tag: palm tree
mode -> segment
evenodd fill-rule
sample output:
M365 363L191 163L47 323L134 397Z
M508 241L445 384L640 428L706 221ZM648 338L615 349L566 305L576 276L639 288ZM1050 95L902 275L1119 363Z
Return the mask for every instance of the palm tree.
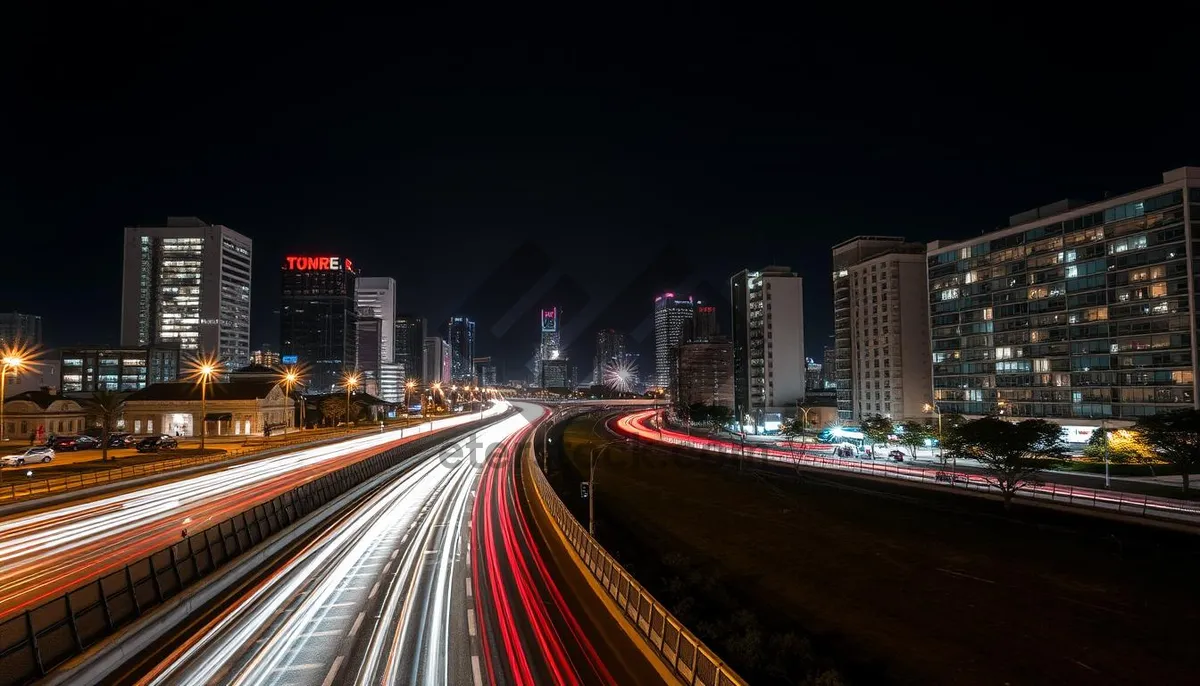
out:
M108 461L109 435L116 420L123 412L125 401L123 396L108 390L98 390L93 392L90 404L94 412L99 416L102 427L102 461Z

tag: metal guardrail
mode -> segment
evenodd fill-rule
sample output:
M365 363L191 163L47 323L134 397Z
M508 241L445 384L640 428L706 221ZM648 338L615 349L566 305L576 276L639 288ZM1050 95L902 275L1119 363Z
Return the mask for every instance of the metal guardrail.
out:
M31 479L21 480L17 476L7 483L0 481L0 502L8 500L12 501L64 492L167 471L239 458L245 456L292 446L354 437L366 433L375 433L378 427L371 426L358 429L352 432L323 432L315 436L301 433L295 437L277 441L269 441L246 448L193 457L184 456L110 469L44 479ZM402 430L415 425L408 424L403 427L391 427L387 430ZM13 475L17 472L7 472L6 475Z
M702 686L740 686L747 683L725 664L628 573L586 530L573 516L550 485L543 472L530 457L526 457L528 472L532 474L535 491L542 505L596 580L626 617L632 623L669 670L686 684Z
M910 466L906 463L864 461L814 455L803 450L790 451L729 443L712 439L702 441L665 435L660 438L649 438L629 431L616 422L612 425L621 434L648 443L657 442L763 462L815 468L924 483L944 487L1002 496L1002 491L981 474L951 471L947 469ZM1026 483L1017 493L1017 497L1139 517L1191 524L1200 524L1200 502L1065 485L1051 482Z
M217 569L356 486L400 463L404 453L417 453L438 442L454 439L476 429L480 421L492 421L493 416L420 437L412 442L382 452L322 476L201 531L192 534L173 545L41 605L0 623L0 684L29 684L213 573Z

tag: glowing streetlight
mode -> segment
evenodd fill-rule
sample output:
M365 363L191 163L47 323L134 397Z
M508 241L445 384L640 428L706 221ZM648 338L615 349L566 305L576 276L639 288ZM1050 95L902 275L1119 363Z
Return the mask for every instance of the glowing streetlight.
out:
M203 355L193 359L189 363L187 379L194 381L200 385L202 393L201 398L200 449L205 449L206 439L207 411L207 387L211 382L213 376L223 372L223 368L219 358L209 355Z
M34 350L28 347L18 345L0 347L0 441L8 440L5 434L4 409L4 402L6 398L6 385L8 374L18 372L33 364Z
M350 430L351 404L351 396L352 390L358 386L360 382L360 376L357 372L345 371L343 380L346 391L346 430L348 434Z
M278 383L284 385L287 396L295 402L292 393L294 387L300 384L303 371L301 368L295 365L288 365L279 370ZM304 403L300 402L300 425L302 430L304 424ZM291 429L294 411L288 413L287 428Z

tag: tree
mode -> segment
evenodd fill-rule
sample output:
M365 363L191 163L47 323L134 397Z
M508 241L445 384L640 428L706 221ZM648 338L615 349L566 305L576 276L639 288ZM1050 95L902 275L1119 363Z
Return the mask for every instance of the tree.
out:
M726 406L716 405L711 406L707 406L707 413L706 420L714 433L726 430L733 419L733 413L732 409Z
M793 443L796 438L803 435L804 431L803 422L803 418L793 418L784 421L781 425L779 431L780 435L786 438L789 444L789 448L794 447Z
M901 423L899 427L900 433L899 437L900 443L909 449L911 456L915 457L916 453L918 449L925 446L927 440L933 437L935 432L931 427L921 422L910 420Z
M1185 496L1188 494L1190 476L1200 464L1200 411L1188 408L1143 417L1138 420L1135 429L1143 441L1157 452L1159 457L1176 468L1182 477L1182 490Z
M890 436L894 433L894 427L891 419L877 414L875 416L864 418L861 422L861 429L865 438L870 441L872 448L881 443L887 444Z
M93 393L88 405L100 420L102 431L101 441L102 451L102 461L109 461L108 448L110 433L117 420L123 412L125 401L123 396L108 390L98 390Z
M945 432L944 448L956 457L976 460L984 467L986 481L1001 491L1006 509L1010 509L1012 499L1016 492L1035 480L1038 473L1054 465L1066 455L1061 426L1047 420L1029 419L1016 423L989 416L962 424Z
M1131 462L1136 463L1153 461L1158 457L1153 449L1145 443L1137 432L1127 429L1097 429L1092 435L1085 447L1083 453L1087 457L1098 460L1104 459L1107 451L1107 459L1112 463L1119 464Z
M347 405L345 399L337 396L331 396L322 400L319 406L322 414L328 423L336 424L346 418ZM355 401L351 403L351 418L347 421L353 421L359 416L361 404Z

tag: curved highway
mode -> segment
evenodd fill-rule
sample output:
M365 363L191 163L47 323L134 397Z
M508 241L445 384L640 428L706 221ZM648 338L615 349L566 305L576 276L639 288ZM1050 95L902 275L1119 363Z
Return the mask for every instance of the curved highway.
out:
M199 475L151 484L137 489L0 520L0 621L36 606L67 591L119 569L178 540L185 529L200 530L349 463L402 444L422 435L479 419L479 413L443 419L405 431L403 439L395 432L378 433L256 460ZM497 414L508 408L503 402L484 414Z

